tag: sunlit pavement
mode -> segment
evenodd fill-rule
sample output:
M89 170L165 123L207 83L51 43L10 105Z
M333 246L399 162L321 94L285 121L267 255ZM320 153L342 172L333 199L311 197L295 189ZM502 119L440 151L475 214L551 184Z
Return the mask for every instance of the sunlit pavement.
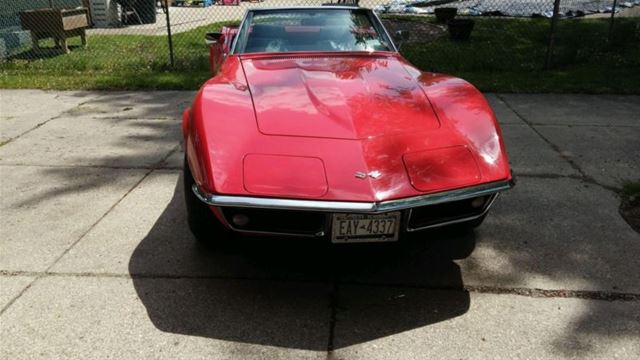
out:
M518 186L499 198L486 222L475 233L435 232L388 246L363 245L343 247L305 240L245 239L233 250L217 251L197 245L186 227L181 186L180 113L194 95L189 92L47 92L32 90L0 91L0 358L331 358L335 359L476 358L636 358L640 351L640 236L619 217L617 189L626 181L640 178L640 96L487 95L501 122Z

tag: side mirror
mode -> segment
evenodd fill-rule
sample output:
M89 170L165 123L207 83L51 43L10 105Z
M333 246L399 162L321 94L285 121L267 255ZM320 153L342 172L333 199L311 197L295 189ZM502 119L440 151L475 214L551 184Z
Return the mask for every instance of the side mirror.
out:
M209 46L219 43L223 42L221 41L223 36L221 32L211 32L205 34L205 43Z
M404 41L408 40L411 34L410 33L408 30L397 30L394 35L394 40L399 41Z
M394 35L393 37L395 42L396 42L398 49L400 48L403 42L407 41L410 37L411 33L407 30L397 30Z

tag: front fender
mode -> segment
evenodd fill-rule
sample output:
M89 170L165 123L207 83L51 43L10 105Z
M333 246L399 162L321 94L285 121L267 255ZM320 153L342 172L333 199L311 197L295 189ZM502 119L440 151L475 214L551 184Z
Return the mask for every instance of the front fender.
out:
M183 140L187 141L186 140L188 132L188 128L189 122L191 115L191 109L192 108L188 107L183 111L182 116L182 130Z
M195 97L190 112L183 117L183 129L185 136L185 149L189 165L195 182L203 191L211 193L219 193L217 186L223 186L229 182L242 186L242 181L232 180L242 177L242 163L234 155L242 149L245 141L250 141L252 134L257 132L252 101L239 59L235 56L230 56L225 62L220 72L204 84Z
M430 101L443 127L448 127L450 131L454 132L466 139L467 144L475 155L484 181L494 181L511 179L511 173L502 133L494 113L483 94L471 84L462 79L440 74L428 73L421 73L417 79Z

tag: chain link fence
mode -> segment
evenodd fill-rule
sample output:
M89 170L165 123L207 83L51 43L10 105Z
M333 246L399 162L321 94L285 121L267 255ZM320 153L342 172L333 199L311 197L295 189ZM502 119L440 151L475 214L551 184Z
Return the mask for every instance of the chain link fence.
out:
M143 69L147 71L208 71L208 51L204 43L204 34L229 24L238 24L247 8L324 5L331 0L110 0L0 0L0 69L43 68L83 71L120 71L124 74ZM401 52L421 69L459 74L471 71L533 71L591 60L593 56L607 57L607 48L619 41L640 41L640 1L593 0L360 0L358 6L375 9L390 31L409 30L410 36L402 45ZM467 30L470 34L469 40L455 40L454 37L465 37ZM337 4L355 0L332 0Z

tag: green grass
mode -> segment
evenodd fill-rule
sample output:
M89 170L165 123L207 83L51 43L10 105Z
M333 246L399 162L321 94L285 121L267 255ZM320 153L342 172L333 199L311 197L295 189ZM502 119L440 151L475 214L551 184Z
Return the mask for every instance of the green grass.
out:
M550 24L547 19L487 19L477 20L470 42L452 42L445 36L430 44L407 44L402 51L406 58L421 69L453 74L467 79L484 91L517 92L640 93L640 19L617 19L612 43L607 43L608 24L606 20L587 19L559 21L552 70L542 71L546 55Z
M81 48L79 39L75 38L70 42L72 49L71 53L64 55L51 51L49 57L45 56L34 61L35 54L29 49L0 64L0 87L7 88L80 89L112 90L117 89L197 89L210 75L208 60L208 51L204 43L204 33L211 31L216 31L226 24L236 24L237 22L222 22L208 25L183 33L175 34L173 38L175 51L175 70L170 69L167 36L111 35L94 35L88 37L89 47ZM43 46L53 46L51 42L43 42Z
M607 42L608 21L600 19L563 20L559 22L552 70L542 71L549 32L549 21L545 19L476 19L476 25L470 42L452 42L446 36L428 44L404 44L402 51L406 58L421 69L453 74L467 79L484 91L512 92L591 93L640 93L640 19L617 18L612 44ZM88 89L195 89L209 77L208 54L203 40L204 32L218 30L223 23L216 23L187 32L175 35L176 70L168 68L168 49L166 36L90 35L88 49L75 48L71 54L54 56L37 60L26 60L33 54L26 52L0 64L0 88ZM416 21L432 21L424 18L402 17Z
M625 184L624 185L622 191L623 196L630 197L635 197L640 198L640 182L629 182Z

